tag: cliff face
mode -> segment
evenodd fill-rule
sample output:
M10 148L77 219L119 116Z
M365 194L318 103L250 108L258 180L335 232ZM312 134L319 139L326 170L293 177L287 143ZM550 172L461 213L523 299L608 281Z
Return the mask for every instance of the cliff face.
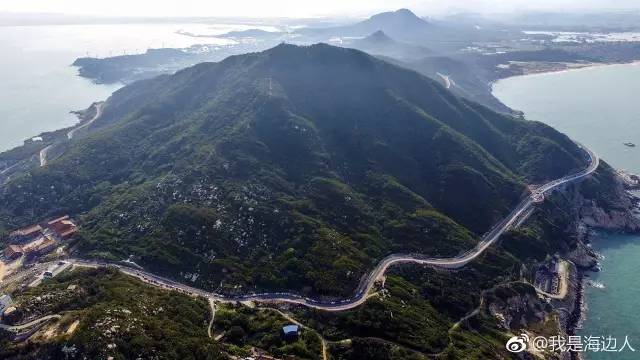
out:
M639 200L630 192L630 188L611 167L604 162L595 174L582 182L549 196L549 200L543 204L525 227L530 231L538 230L538 239L547 239L547 253L557 251L556 255L561 259L567 261L568 266L562 278L566 281L566 292L558 290L558 294L550 294L534 287L533 279L501 288L497 291L489 292L486 300L487 310L495 319L501 328L509 334L525 333L530 337L558 335L571 336L580 323L584 307L583 290L583 271L596 268L598 264L598 256L588 245L590 229L598 229L617 232L640 232L640 220L637 215ZM555 354L534 349L524 357L551 359L573 359L569 353ZM531 250L535 247L533 241L526 242ZM523 269L528 267L536 264L526 264Z
M585 200L580 209L580 215L583 223L588 226L591 227L614 231L633 232L640 231L640 220L632 214L631 208L626 210L606 210L596 205L594 201L589 200Z
M580 186L575 188L571 196L574 207L577 211L580 223L587 227L620 232L640 232L640 219L635 213L638 203L638 198L631 194L630 189L623 180L612 168L605 164L592 179L588 180Z
M586 246L582 237L578 242L575 249L567 254L567 259L580 268L587 269L591 269L597 267L597 257L593 250Z

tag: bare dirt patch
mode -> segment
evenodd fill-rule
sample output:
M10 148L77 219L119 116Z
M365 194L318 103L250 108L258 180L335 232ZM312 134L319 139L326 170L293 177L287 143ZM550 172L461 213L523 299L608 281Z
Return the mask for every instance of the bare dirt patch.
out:
M73 322L66 331L66 334L69 335L73 334L77 328L81 321L77 320Z

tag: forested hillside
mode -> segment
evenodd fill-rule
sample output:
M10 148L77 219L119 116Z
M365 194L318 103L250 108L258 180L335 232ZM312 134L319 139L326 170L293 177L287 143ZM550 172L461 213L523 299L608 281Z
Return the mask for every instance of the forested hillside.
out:
M219 63L203 63L171 75L135 83L115 93L106 104L104 115L93 124L93 135L73 142L62 157L9 182L0 195L0 229L8 230L59 213L70 213L80 219L81 231L76 248L84 255L115 260L130 258L153 271L164 273L207 288L242 293L255 289L286 289L314 295L349 295L363 274L384 256L394 252L418 252L449 257L473 247L480 237L525 194L525 185L563 176L587 164L583 153L567 137L542 124L502 115L456 96L428 78L357 51L321 44L304 47L283 44L264 52L231 57Z

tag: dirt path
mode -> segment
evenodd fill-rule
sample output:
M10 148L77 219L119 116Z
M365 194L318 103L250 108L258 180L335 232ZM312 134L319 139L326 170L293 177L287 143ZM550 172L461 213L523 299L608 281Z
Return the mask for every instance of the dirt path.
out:
M468 320L473 317L479 314L484 304L484 296L483 294L480 298L480 302L479 306L463 317L458 321L448 330L449 334L450 334L457 329L460 325Z
M213 299L209 298L208 301L210 306L211 312L211 319L208 328L208 334L209 338L213 338L213 332L212 330L216 312L216 305Z
M77 320L73 322L66 331L66 334L69 335L73 334L77 328L80 323L80 320Z
M3 280L6 272L6 267L4 263L5 262L0 261L0 284Z

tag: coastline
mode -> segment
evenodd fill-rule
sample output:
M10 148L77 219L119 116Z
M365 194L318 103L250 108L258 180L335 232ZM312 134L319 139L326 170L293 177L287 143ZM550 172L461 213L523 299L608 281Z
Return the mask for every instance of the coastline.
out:
M498 78L489 82L489 86L491 91L491 94L495 96L494 91L494 85L502 81L516 78L529 77L534 77L554 75L573 72L593 70L604 67L621 66L640 66L640 59L635 61L621 62L599 63L598 62L588 63L556 63L559 64L568 65L569 67L558 68L540 71L533 71L529 73L515 74L508 76ZM579 65L577 66L571 67L571 65ZM519 110L513 109L511 109L517 111Z
M577 288L573 290L575 297L574 307L569 317L569 321L566 330L569 335L573 334L586 316L585 285L586 287L585 281L584 272L589 270L582 270L578 267L576 271L577 281ZM519 75L522 76L547 75L567 71L573 71L594 68L602 66L619 65L627 65L624 63L619 64L596 64L596 65L579 68L570 69L540 73ZM640 62L634 62L634 64L640 64Z
M573 336L578 334L590 315L588 291L590 275L597 270L596 266L585 266L587 261L599 262L601 255L586 245L598 240L592 230L601 229L615 233L637 233L639 229L627 227L628 223L620 221L623 216L634 217L633 210L638 208L638 196L629 192L632 188L621 170L616 170L618 180L624 191L618 194L620 202L624 203L624 198L636 198L631 201L630 207L624 206L625 209L613 214L606 210L593 208L583 212L583 207L588 207L593 205L584 202L580 197L574 198L576 221L587 229L583 234L578 230L579 241L586 251L579 251L574 254L570 254L569 259L578 257L584 260L584 264L576 264L574 276L575 280L574 286L570 287L570 293L565 304L556 304L552 311L558 312L563 308L572 310L567 316L566 322L560 322L560 330L567 336ZM498 82L512 78L548 76L572 72L596 70L605 67L640 66L640 59L635 61L606 63L591 63L569 68L561 66L554 70L519 74L499 78L489 83L492 95L502 102L501 98L496 96L495 86ZM584 360L584 354L571 352L567 356L574 360ZM527 116L522 110L510 108L516 113Z
M575 288L571 288L574 292L573 305L573 310L570 314L563 330L567 336L573 336L583 329L583 325L588 318L589 310L589 303L587 293L587 288L590 287L591 274L596 274L601 271L600 266L600 262L603 258L602 254L588 245L595 243L598 234L597 230L601 230L615 234L638 234L638 230L625 227L608 227L607 224L594 224L590 222L589 216L584 216L579 213L578 220L579 224L587 229L585 232L576 234L580 237L579 242L584 251L579 250L570 255L578 256L582 260L590 262L578 265L576 263L575 272ZM623 189L622 195L627 196L631 201L631 206L623 212L626 215L635 218L637 222L639 220L633 212L639 208L637 195L632 193L632 187L618 171L616 175ZM584 360L584 353L570 353L572 360Z

